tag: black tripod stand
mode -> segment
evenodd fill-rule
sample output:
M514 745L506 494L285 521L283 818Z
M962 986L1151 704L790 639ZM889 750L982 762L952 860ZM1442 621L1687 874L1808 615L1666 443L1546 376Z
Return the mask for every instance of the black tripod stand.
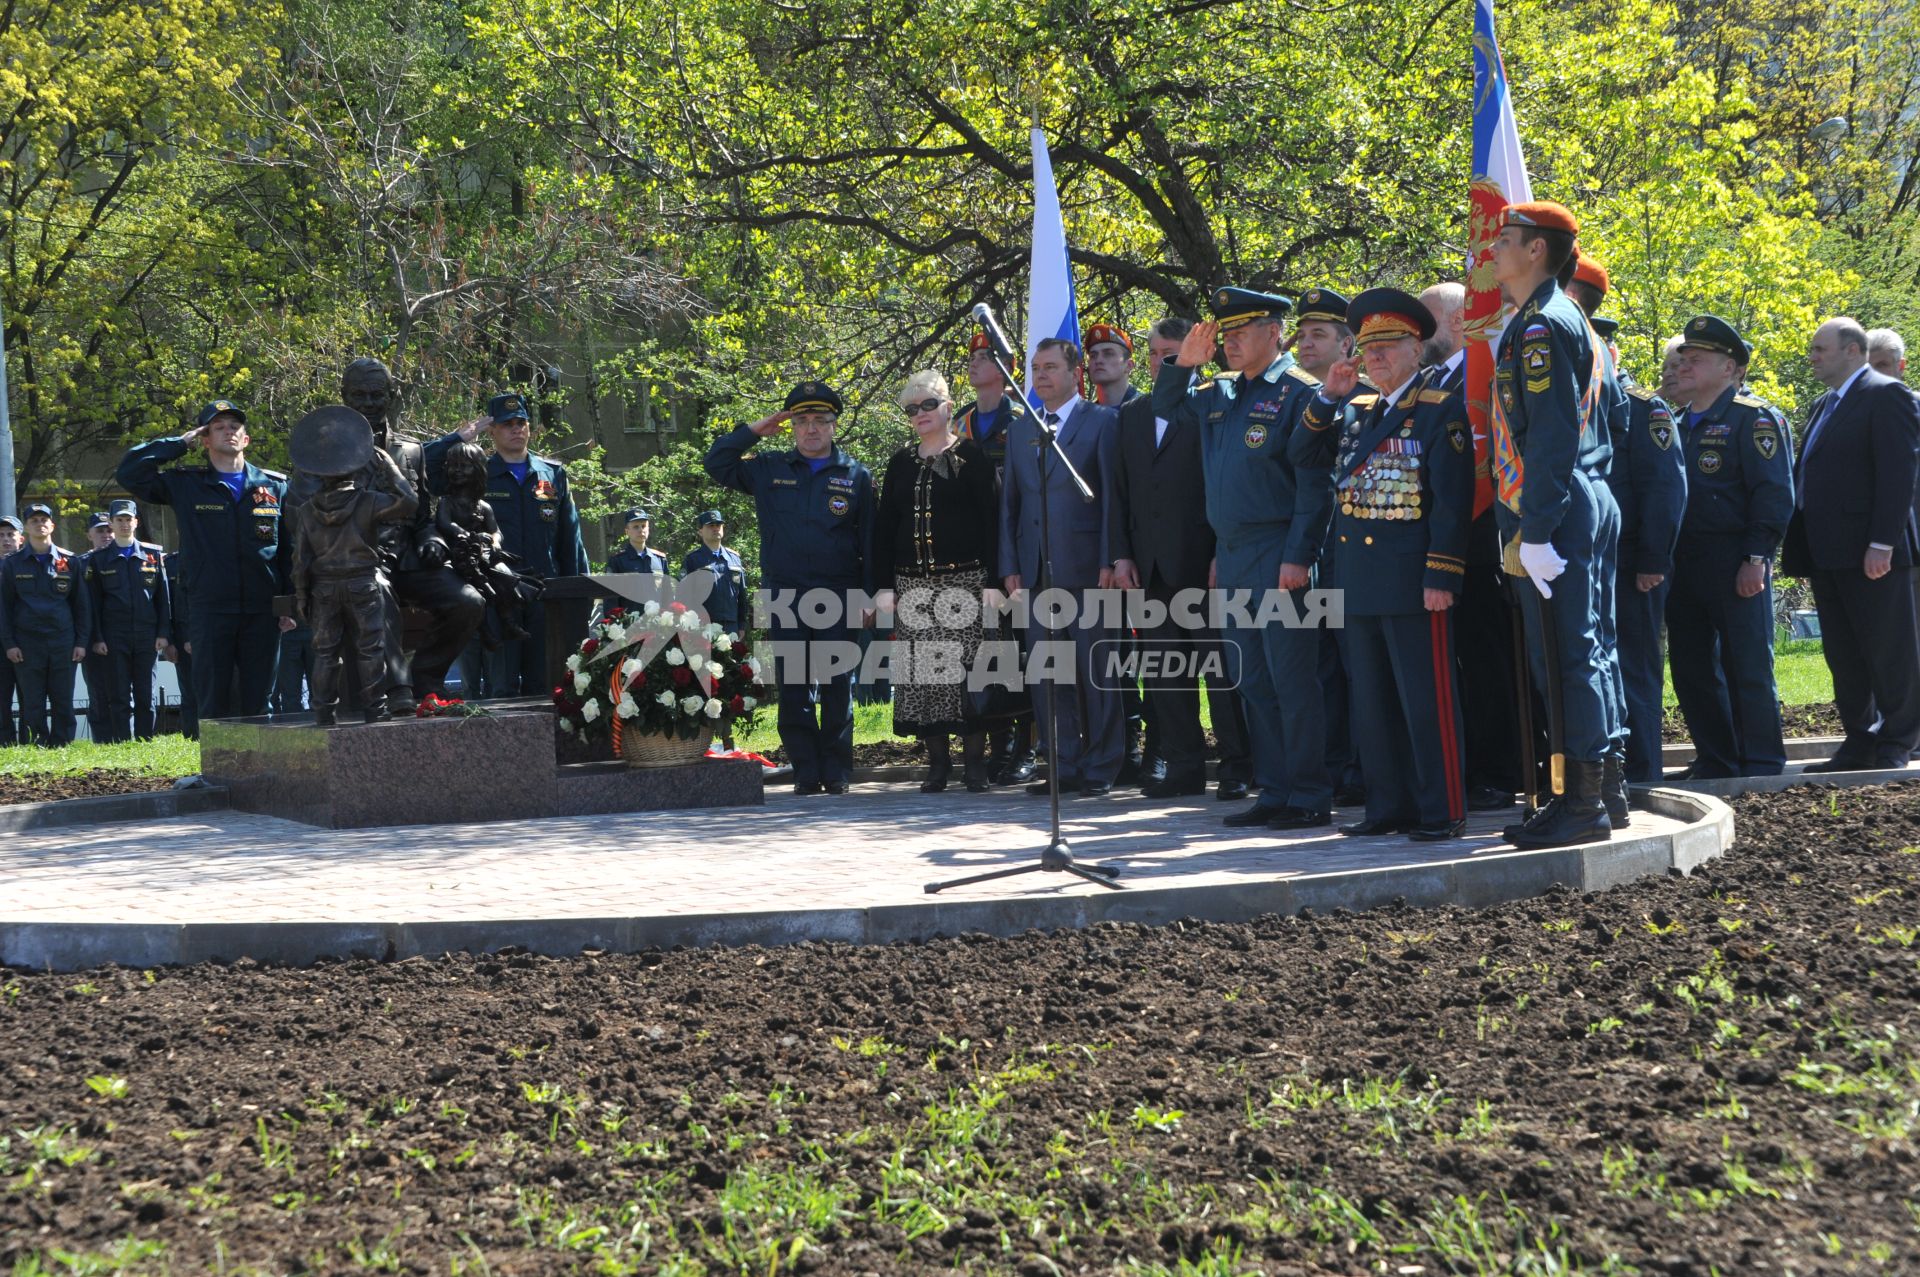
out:
M1121 872L1117 866L1079 864L1061 832L1059 784L1060 774L1057 713L1047 712L1048 779L1050 810L1050 841L1042 851L1038 863L991 871L942 882L927 883L924 892L932 895L944 889L1037 872L1064 872L1113 890L1124 889L1112 879ZM1053 583L1052 548L1047 487L1052 462L1057 459L1085 502L1094 501L1094 493L1060 447L1056 428L1035 412L1008 368L1008 353L995 325L991 327L994 361L1007 386L1009 398L1045 440L1048 453L1041 458L1041 532L1042 590ZM1058 695L1062 689L1055 687L1050 694ZM1055 632L1050 626L1047 632L1050 639Z

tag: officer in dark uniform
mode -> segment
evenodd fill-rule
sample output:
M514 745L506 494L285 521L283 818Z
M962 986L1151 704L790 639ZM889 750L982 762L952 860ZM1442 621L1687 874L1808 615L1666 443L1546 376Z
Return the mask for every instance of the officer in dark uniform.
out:
M9 746L19 743L19 739L15 709L15 665L0 654L0 746ZM20 549L22 528L20 520L12 515L0 516L0 562Z
M1434 841L1457 837L1464 831L1466 815L1464 744L1451 611L1464 586L1467 531L1473 514L1475 456L1464 398L1439 386L1441 374L1421 372L1422 344L1435 334L1435 318L1419 299L1394 288L1374 288L1356 295L1347 310L1374 392L1357 393L1359 368L1350 360L1333 365L1324 389L1307 408L1297 455L1323 455L1336 448L1333 586L1343 592L1356 743L1369 766L1366 819L1340 828L1353 837L1406 831L1415 839ZM1338 413L1342 400L1355 411Z
M514 566L521 575L539 578L581 575L588 565L578 516L562 463L530 453L531 422L523 395L509 393L492 396L486 415L424 446L429 485L437 496L445 493L445 456L456 442L472 442L484 425L491 434L494 450L487 463L486 498L496 517L504 549L521 560ZM489 659L490 695L497 697L543 694L545 687L545 624L543 608L536 602L529 604L523 624L530 633L527 639L504 643Z
M86 717L90 738L96 741L107 741L123 738L113 736L108 714L111 697L111 668L106 658L95 652L90 643L81 667L81 678L87 694ZM89 547L81 553L83 564L88 555L111 544L112 538L109 515L106 511L94 511L88 515L86 526Z
M1492 255L1495 272L1506 299L1517 308L1501 339L1496 357L1490 452L1507 573L1530 582L1520 586L1532 678L1550 706L1557 701L1564 721L1565 790L1528 821L1505 831L1513 845L1530 848L1558 846L1609 837L1608 791L1624 803L1624 776L1606 776L1616 730L1616 707L1602 643L1600 612L1609 587L1600 578L1618 537L1618 507L1599 476L1610 460L1603 406L1607 364L1584 313L1562 290L1574 270L1578 225L1565 207L1544 201L1511 205L1505 210Z
M982 448L994 465L996 476L1003 484L1009 431L1020 410L1011 400L1006 382L995 362L990 342L985 332L976 332L969 341L968 379L977 396L975 402L960 409L954 417L954 429L961 439L970 439ZM1017 693L1020 712L1009 719L994 722L989 729L988 778L997 785L1026 784L1033 779L1037 762L1034 718L1026 692Z
M164 568L162 547L137 540L138 520L136 503L122 499L110 503L111 538L106 548L93 550L84 557L92 625L89 646L93 655L106 664L99 741L108 742L127 740L130 713L133 738L148 740L154 735L153 674L157 656L166 647L172 624L169 586Z
M1262 792L1254 806L1225 818L1228 825L1302 829L1330 825L1333 785L1327 768L1324 706L1315 683L1319 654L1319 627L1259 621L1271 595L1288 592L1295 614L1303 616L1333 505L1329 468L1296 465L1287 446L1320 382L1282 351L1283 318L1292 306L1291 298L1239 288L1222 288L1210 300L1217 320L1197 325L1185 337L1179 353L1156 372L1154 415L1200 428L1208 520L1216 533L1215 570L1219 590L1251 592L1246 617L1228 614L1226 630L1249 728L1254 777ZM1212 360L1220 336L1230 373L1194 386L1192 370Z
M710 573L713 582L705 604L711 621L736 634L744 633L750 611L743 560L738 553L723 544L726 529L725 518L718 509L703 511L698 518L698 535L702 543L683 557L681 568L681 579L702 571Z
M199 718L264 715L274 685L281 632L294 627L294 618L273 616L274 598L286 591L288 545L281 528L286 476L247 463L244 454L249 441L242 409L228 400L216 400L202 408L194 429L179 437L154 440L128 450L117 469L118 482L142 501L172 506L180 529L181 547L192 565L183 595L190 600L188 633L195 658L195 696ZM199 444L206 450L206 463L161 469ZM237 701L232 689L238 671Z
M1606 348L1626 400L1626 419L1608 421L1613 452L1607 484L1621 510L1621 534L1613 602L1619 673L1625 704L1625 776L1631 782L1660 780L1665 660L1662 632L1673 567L1673 553L1686 503L1685 452L1670 408L1660 396L1639 384L1620 366L1611 343L1618 321L1595 315L1590 321Z
M1084 354L1086 380L1092 390L1092 402L1117 410L1127 403L1145 396L1131 381L1134 365L1134 339L1121 327L1097 321L1083 329L1081 348ZM1159 752L1158 732L1152 720L1152 708L1138 680L1129 680L1120 687L1125 738L1124 760L1114 783L1127 786L1148 784L1165 775L1166 765ZM1132 629L1123 626L1117 634L1117 650L1123 655L1138 650L1138 641Z
M25 510L26 545L0 564L0 650L13 665L21 709L20 741L55 747L71 744L75 736L74 693L75 672L84 655L91 622L81 557L53 543L54 511L47 503L30 503Z
M650 533L651 514L643 509L629 509L621 515L626 541L609 557L605 569L607 573L635 573L664 577L668 571L667 558L662 552L649 548L647 544Z
M793 597L774 602L771 631L778 659L778 729L800 794L846 794L852 777L852 664L857 662L856 640L866 618L847 614L847 593L856 590L871 598L875 586L874 528L877 511L873 478L867 467L836 446L832 435L843 405L840 396L822 382L808 380L792 388L781 411L718 437L705 456L704 465L714 482L755 497L761 540L761 577L768 596L823 590L839 595L840 613L823 621L809 620ZM791 421L796 447L745 456L759 440L776 434Z
M171 614L165 658L174 664L179 692L178 725L180 734L187 739L197 739L199 719L197 697L195 693L189 622L189 600L183 585L183 555L174 550L164 555L163 570L167 579Z
M1781 774L1786 755L1772 663L1773 619L1770 592L1770 566L1794 509L1791 430L1780 411L1739 391L1751 350L1734 327L1720 317L1702 314L1682 328L1680 390L1689 400L1683 420L1688 489L1667 619L1674 690L1696 751L1690 778Z

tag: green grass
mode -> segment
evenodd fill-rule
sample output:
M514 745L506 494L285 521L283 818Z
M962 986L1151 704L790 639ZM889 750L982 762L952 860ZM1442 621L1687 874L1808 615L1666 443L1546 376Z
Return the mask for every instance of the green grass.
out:
M1775 649L1775 677L1781 704L1789 706L1830 702L1834 696L1831 674L1826 664L1821 643L1816 639L1789 639L1777 638ZM1677 706L1668 667L1663 703L1669 707Z
M200 769L199 742L168 734L145 742L128 742L106 745L82 741L54 751L30 746L0 747L0 775L15 776L38 775L74 775L97 769L120 770L173 777L197 774Z

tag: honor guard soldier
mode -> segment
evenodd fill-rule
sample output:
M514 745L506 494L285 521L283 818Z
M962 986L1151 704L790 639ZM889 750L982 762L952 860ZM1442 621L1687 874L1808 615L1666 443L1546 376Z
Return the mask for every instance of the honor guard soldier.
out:
M81 557L53 543L54 513L50 505L35 502L25 507L26 544L0 564L0 649L13 668L21 709L20 742L55 747L71 744L75 736L74 689L76 668L85 655L85 644L90 631L90 615Z
M86 528L89 541L88 552L105 548L113 540L109 513L105 511L94 511L88 517Z
M157 656L167 647L172 625L170 592L162 547L137 540L138 520L136 503L122 498L109 504L111 539L107 547L89 552L84 563L92 624L89 646L93 655L105 663L102 742L129 740L129 716L132 738L146 740L154 736L153 677Z
M1606 362L1583 312L1562 289L1574 270L1578 225L1565 207L1542 200L1507 207L1492 252L1495 273L1506 300L1516 308L1497 349L1490 454L1507 573L1532 582L1520 588L1530 669L1550 717L1563 725L1562 738L1551 745L1566 761L1558 795L1530 819L1505 831L1511 843L1524 848L1552 847L1609 837L1610 809L1625 805L1624 772L1611 757L1616 718L1598 614L1607 591L1600 576L1619 534L1618 508L1599 475L1609 460L1604 409Z
M513 566L522 575L537 578L582 575L588 562L565 468L559 461L530 453L531 423L524 396L506 392L490 398L486 415L424 446L426 470L434 495L446 494L445 458L456 442L473 442L483 427L489 431L494 450L487 460L485 498L494 513L504 550L520 560ZM538 601L527 604L524 625L530 634L526 639L506 642L489 655L489 694L497 698L545 693L545 619Z
M1614 597L1618 666L1625 703L1625 775L1630 783L1661 780L1662 734L1665 663L1662 633L1673 568L1673 555L1686 503L1685 451L1670 406L1658 394L1640 385L1620 366L1612 341L1618 321L1595 315L1590 321L1607 348L1626 398L1626 420L1609 423L1613 453L1607 484L1621 510L1621 530Z
M1687 467L1687 501L1675 560L1668 618L1669 649L1674 690L1696 752L1687 776L1699 779L1781 774L1785 752L1772 660L1773 620L1770 592L1771 562L1794 510L1791 432L1782 413L1739 389L1752 351L1735 328L1717 315L1692 318L1682 330L1679 392L1687 397L1682 429Z
M651 525L651 514L643 509L631 509L624 512L622 520L626 542L608 558L606 573L635 573L664 577L669 569L664 553L648 548Z
M824 382L807 381L793 387L780 411L718 437L705 456L704 466L715 483L755 497L761 541L763 589L789 594L772 619L771 638L789 654L778 674L778 727L799 794L847 793L853 760L852 666L842 662L855 648L865 618L848 614L848 593L857 590L871 598L874 587L875 486L869 469L834 444L834 430L844 403ZM839 593L840 611L823 620L810 619L796 598L811 589ZM791 423L796 447L746 456L748 449Z
M681 565L681 580L703 570L711 575L712 582L705 604L710 620L732 633L744 635L750 614L743 559L737 552L723 544L726 531L725 519L720 510L712 509L699 514L697 531L701 544L684 556Z
M193 695L199 718L265 715L275 680L280 632L295 627L293 617L275 618L274 599L286 590L289 544L281 526L286 476L247 463L244 452L250 442L243 410L224 398L205 405L187 434L137 445L125 454L116 473L121 485L148 504L168 504L175 512L183 552L192 564L181 597L188 599L189 635L195 659ZM205 464L161 468L185 456L196 444L205 450Z
M0 746L10 746L20 742L15 711L15 665L0 654ZM12 515L0 516L0 563L20 549L22 528L20 520Z
M1301 443L1320 452L1336 451L1332 586L1343 592L1356 745L1369 762L1365 820L1340 827L1350 837L1405 832L1432 842L1460 836L1466 820L1462 714L1459 706L1451 610L1464 585L1467 530L1472 518L1475 460L1464 398L1439 386L1440 374L1421 371L1422 344L1435 334L1435 319L1419 299L1397 289L1375 287L1356 295L1347 310L1373 392L1357 393L1359 368L1349 359L1332 366L1325 389L1308 407Z
M1297 466L1288 456L1289 441L1321 383L1282 351L1283 317L1293 306L1290 298L1238 288L1222 288L1211 299L1216 320L1194 326L1175 357L1156 371L1154 414L1200 430L1208 519L1216 534L1215 573L1218 590L1251 592L1247 617L1257 616L1270 591L1288 591L1299 610L1324 544L1333 502L1329 468ZM1316 687L1320 628L1274 623L1251 628L1230 613L1226 636L1238 667L1238 685L1249 728L1253 775L1262 792L1254 806L1226 818L1227 825L1303 829L1330 825L1333 787L1327 767L1324 705L1320 694L1298 694ZM1231 372L1193 387L1193 370L1212 360L1218 335Z

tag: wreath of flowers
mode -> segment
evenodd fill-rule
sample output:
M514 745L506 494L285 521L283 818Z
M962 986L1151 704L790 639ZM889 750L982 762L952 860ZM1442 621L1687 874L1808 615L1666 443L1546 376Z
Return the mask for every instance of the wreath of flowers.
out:
M617 753L621 733L633 731L690 740L706 728L720 735L751 719L767 693L760 681L762 666L742 637L708 621L685 604L648 601L638 612L614 606L602 614L566 665L567 673L552 693L561 729L590 741L608 740Z

